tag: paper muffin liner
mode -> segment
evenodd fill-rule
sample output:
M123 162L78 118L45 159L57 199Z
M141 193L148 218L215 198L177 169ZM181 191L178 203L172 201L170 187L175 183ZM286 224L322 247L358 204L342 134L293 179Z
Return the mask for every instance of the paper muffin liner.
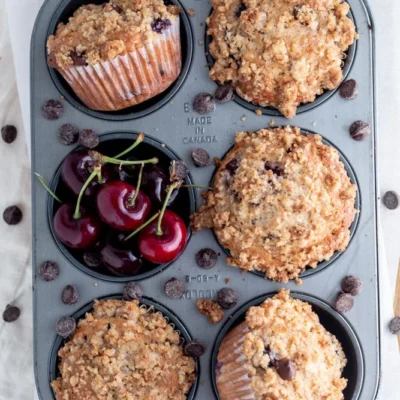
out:
M67 70L57 69L61 74L84 104L90 109L100 111L115 111L136 105L159 94L169 87L177 78L181 71L181 44L179 15L176 20L150 43L144 43L142 47L125 55L119 56L112 60L102 62L94 65L76 66Z
M224 338L219 349L216 376L216 382L219 396L221 400L251 400L256 399L254 390L251 385L251 381L246 363L248 362L247 358L244 356L243 347L246 335L249 331L247 324L245 321L231 330Z

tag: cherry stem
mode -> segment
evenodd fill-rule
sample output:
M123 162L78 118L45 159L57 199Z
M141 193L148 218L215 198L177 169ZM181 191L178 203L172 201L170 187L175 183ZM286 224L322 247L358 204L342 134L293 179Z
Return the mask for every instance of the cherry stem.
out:
M129 165L148 164L157 164L159 159L155 157L151 159L145 160L134 161L120 160L113 158L105 156L103 156L102 161L103 159L103 163L107 163L121 165Z
M130 234L125 238L124 237L124 241L128 241L129 240L134 236L140 231L147 226L159 216L160 212L159 210L155 215L154 215L148 220L144 223L138 228Z
M175 189L181 186L181 181L178 181L173 183L173 184L169 186L167 194L162 208L160 214L158 221L156 234L160 236L163 235L162 227L161 227L164 214L167 207L168 202L172 194Z
M205 189L212 190L213 188L208 186L198 185L183 185L180 187L191 188L196 188Z
M34 174L35 174L40 182L48 193L57 201L62 204L62 202L60 198L51 190L45 182L43 177L39 174L35 172Z
M97 176L99 185L100 184L102 184L102 176L101 167L98 171Z
M122 152L112 158L117 159L119 159L120 158L131 151L141 143L144 139L144 134L140 132L136 140L132 145Z
M95 169L91 174L81 189L81 190L78 197L75 210L73 217L74 219L78 219L81 218L80 208L80 204L84 193L86 190L88 186L98 174L99 172L97 168L95 168Z
M134 196L129 200L128 205L132 207L135 205L135 202L138 196L140 187L142 182L142 178L144 166L144 163L141 164L141 165L137 183L136 188L136 190Z

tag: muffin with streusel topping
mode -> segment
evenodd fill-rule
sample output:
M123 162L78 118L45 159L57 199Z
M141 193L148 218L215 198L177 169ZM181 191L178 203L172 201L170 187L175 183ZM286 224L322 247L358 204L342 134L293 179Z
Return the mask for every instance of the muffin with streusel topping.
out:
M209 50L215 62L210 71L210 78L220 83L232 83L236 88L237 94L248 101L261 106L271 106L278 109L286 118L294 118L298 105L311 102L326 89L330 90L338 87L343 77L342 66L346 50L358 38L353 21L348 17L349 5L342 0L212 0L213 11L208 20L208 33L212 38Z
M159 312L153 312L144 306L140 306L138 301L111 300L95 301L93 312L86 314L86 318L81 320L75 333L59 352L60 362L59 366L60 376L52 384L57 400L99 400L103 399L126 400L130 399L141 400L185 400L196 377L194 360L184 354L179 332L170 325Z
M47 44L49 66L57 69L85 105L90 109L102 111L113 111L123 109L143 102L159 94L169 87L179 76L181 69L180 8L173 5L165 5L163 0L113 0L100 5L91 4L81 6L73 15L66 24L60 23L55 34L49 37Z
M220 400L269 399L302 400L319 400L323 399L340 400L344 398L343 391L346 387L348 381L341 376L347 361L341 345L337 338L325 329L309 303L291 298L288 290L280 290L276 296L269 298L259 306L252 307L247 311L245 321L234 328L223 339L217 357L216 382Z
M213 228L220 244L231 252L227 264L246 270L263 272L268 279L284 282L296 278L308 267L315 268L321 261L330 259L336 251L345 251L350 239L350 227L357 212L355 208L356 186L351 181L336 149L323 143L321 136L302 134L298 128L286 126L273 129L262 129L257 132L237 132L235 146L221 162L215 176L212 189L205 196L205 202L191 218L192 227L196 230L204 228Z

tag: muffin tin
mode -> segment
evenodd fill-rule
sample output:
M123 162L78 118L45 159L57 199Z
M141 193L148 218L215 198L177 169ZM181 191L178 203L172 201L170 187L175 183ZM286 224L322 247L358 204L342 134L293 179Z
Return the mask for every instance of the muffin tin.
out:
M344 345L349 362L347 373L351 381L345 393L345 400L368 400L376 398L380 377L380 355L377 238L376 221L376 147L374 85L374 32L370 12L363 0L348 0L360 35L349 65L348 77L359 82L359 94L356 100L345 101L336 93L328 92L309 105L290 121L271 111L275 125L295 124L305 131L317 132L339 149L351 178L358 183L360 212L357 229L347 250L315 274L305 274L302 286L272 282L254 274L245 274L226 265L224 253L210 230L204 230L192 236L183 255L172 264L140 278L147 301L153 301L164 315L179 319L183 325L176 324L183 337L200 339L208 349L199 361L198 387L193 389L189 398L204 400L216 398L211 374L215 355L222 333L242 315L247 304L259 304L266 296L282 287L292 289L294 296L310 302L326 327L333 332ZM208 78L208 68L204 48L205 20L212 8L206 0L180 0L185 10L181 19L184 59L183 71L178 81L169 89L156 98L125 112L100 113L87 110L72 94L54 71L49 70L46 63L45 45L49 32L53 32L60 16L65 22L68 14L82 4L97 1L47 0L41 10L32 37L31 74L32 144L32 171L39 173L55 187L58 178L57 173L60 163L73 148L61 145L57 137L58 128L65 123L73 123L82 129L89 128L98 132L103 142L110 138L121 138L136 132L145 132L147 139L157 150L185 160L191 169L191 178L196 184L207 185L213 176L215 167L195 168L189 155L195 147L203 147L213 156L222 157L234 143L234 132L242 130L254 131L268 126L271 120L270 110L263 111L266 115L258 116L252 111L255 107L243 104L243 100L218 105L213 113L200 115L192 110L191 102L195 95L204 91L213 93L217 85ZM55 399L49 384L56 373L56 352L61 343L55 332L55 323L61 316L72 315L79 317L92 306L93 299L109 297L122 292L125 279L93 273L64 250L54 238L49 220L52 210L52 201L38 181L32 175L34 340L34 357L36 381L39 398L43 400ZM236 289L240 298L238 306L225 312L224 322L212 326L196 309L196 299L213 297L217 290L226 286ZM364 290L355 300L355 306L344 318L330 307L340 288L340 280L349 273L359 276L364 281ZM207 246L221 253L217 265L211 270L202 270L195 264L194 253ZM41 116L41 107L46 100L59 98L63 96L65 112L58 121L48 121ZM37 277L38 266L45 260L55 260L60 266L60 277L48 284ZM359 143L350 138L348 128L356 119L371 123L373 135ZM182 299L173 301L164 294L163 285L172 276L184 281L187 289ZM61 301L61 291L68 284L77 285L81 299L75 306L66 306ZM188 191L190 211L202 202L199 189ZM195 10L195 16L189 16L187 9Z

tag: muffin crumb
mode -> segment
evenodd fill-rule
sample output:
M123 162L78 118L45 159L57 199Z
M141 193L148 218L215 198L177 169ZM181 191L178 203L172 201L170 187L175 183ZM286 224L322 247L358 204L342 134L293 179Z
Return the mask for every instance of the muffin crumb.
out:
M213 324L219 323L223 318L224 316L224 312L220 306L220 305L213 301L209 299L201 299L197 301L197 307L201 314L202 314L208 317L210 323Z

